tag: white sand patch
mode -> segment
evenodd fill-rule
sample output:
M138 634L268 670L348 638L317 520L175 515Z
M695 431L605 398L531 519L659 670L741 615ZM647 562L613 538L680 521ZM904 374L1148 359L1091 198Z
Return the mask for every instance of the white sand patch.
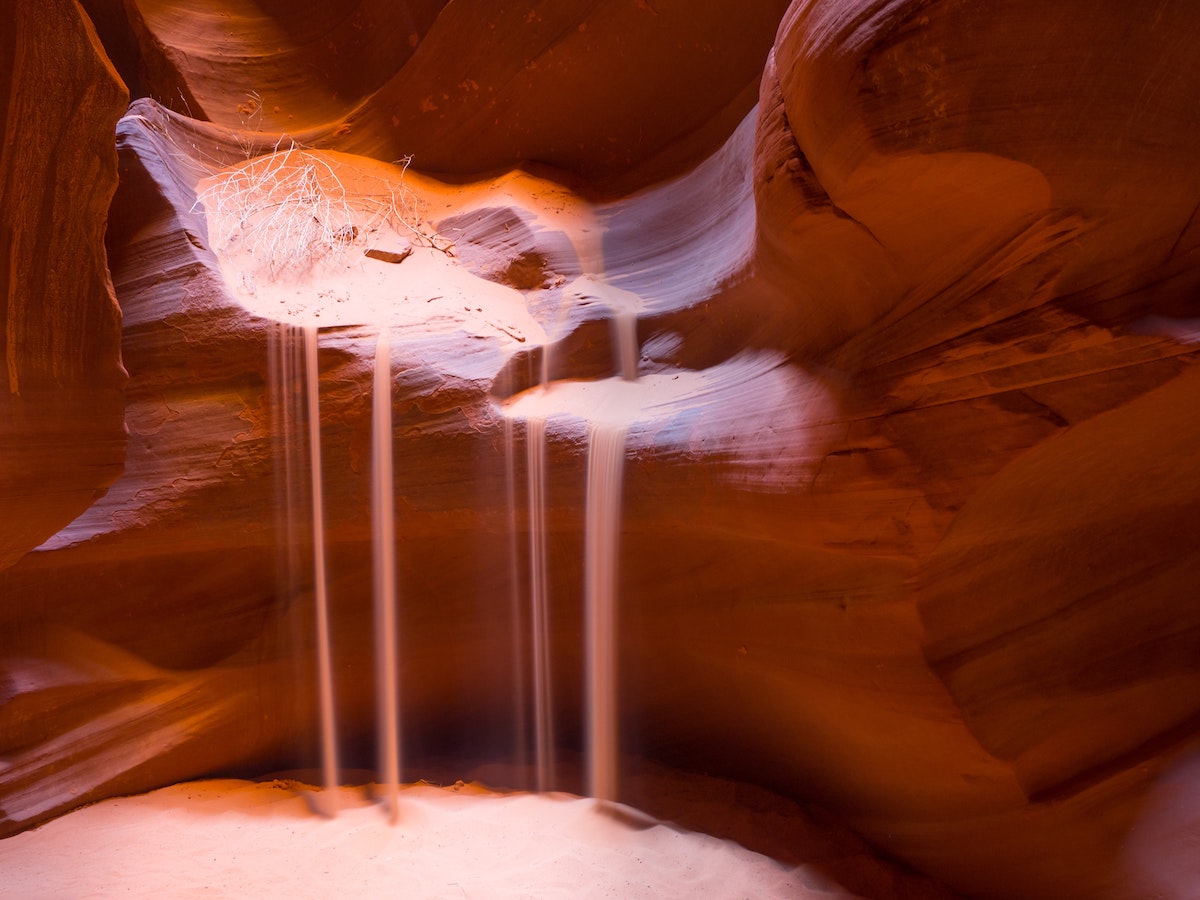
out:
M312 814L296 783L221 780L180 784L140 796L103 801L0 843L3 895L8 898L127 897L230 897L581 898L806 898L851 896L841 890L816 887L822 880L800 868L791 869L734 843L660 824L622 806L615 816L593 801L562 794L495 793L469 784L444 789L420 784L402 788L399 824L389 825L381 806L370 801L364 789L339 789L340 814L330 820Z
M502 406L503 415L515 420L539 419L569 429L574 423L629 427L627 446L630 452L670 450L699 457L720 455L733 468L721 475L760 490L792 490L813 480L832 436L839 432L837 404L828 388L774 352L747 351L706 370L669 369L643 375L635 381L613 378L590 381L562 381L532 388L510 398Z
M615 308L633 308L637 299L606 284L599 272L601 232L592 205L555 183L515 171L487 181L464 185L446 184L392 164L335 152L292 149L254 159L203 180L198 187L199 202L208 217L210 237L228 286L247 310L273 320L321 327L377 323L392 328L419 327L428 333L458 330L519 342L544 343L543 327L529 314L521 291L474 276L456 260L452 238L437 233L432 222L475 209L508 204L529 213L539 227L569 235L586 269L578 287L567 294L601 296Z

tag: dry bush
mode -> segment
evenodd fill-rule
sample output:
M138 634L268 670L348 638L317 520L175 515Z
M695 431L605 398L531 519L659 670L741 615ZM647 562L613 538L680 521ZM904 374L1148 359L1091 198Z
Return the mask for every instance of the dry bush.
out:
M403 176L397 181L353 171L355 189L348 189L341 176L347 166L331 156L318 154L293 144L216 175L197 199L206 209L214 249L227 253L242 251L250 253L272 278L286 274L302 274L321 262L338 262L353 244L374 245L375 236L389 229L411 237L415 243L433 244L420 230L423 210L417 197L403 185ZM409 160L402 160L402 174Z

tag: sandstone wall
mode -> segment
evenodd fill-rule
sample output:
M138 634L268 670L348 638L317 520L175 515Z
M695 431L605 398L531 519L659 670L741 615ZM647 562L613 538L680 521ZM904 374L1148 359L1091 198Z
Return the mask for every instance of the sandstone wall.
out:
M305 559L305 530L281 518L280 470L304 439L280 414L271 355L294 341L224 279L197 191L202 177L293 132L306 141L464 177L522 163L589 196L587 228L548 227L549 206L579 197L464 186L474 205L428 224L458 244L449 259L487 290L515 291L545 339L472 328L473 305L454 324L391 329L405 730L414 754L519 756L527 743L528 577L528 514L525 434L515 405L536 399L542 371L565 393L593 388L617 373L613 302L636 298L640 405L628 423L619 607L622 735L627 752L749 780L829 807L879 847L973 896L1185 896L1193 858L1159 843L1162 784L1190 791L1197 718L1198 431L1195 323L1200 71L1191 59L1200 20L1183 1L1144 10L1082 3L808 0L744 9L721 3L517 4L483 17L474 4L359 4L335 23L314 4L283 24L271 5L226 3L208 17L188 3L89 4L145 91L117 127L121 180L108 217L108 264L124 318L125 401L78 415L46 399L39 428L85 428L0 468L32 524L0 523L4 699L0 805L9 833L91 799L203 774L311 762L315 713L303 689L312 680L311 579L287 577L287 534ZM78 405L80 383L116 392L121 384L101 235L112 170L17 155L4 164L91 210L54 256L28 250L32 224L13 232L4 359L22 385L46 383ZM370 397L376 325L352 322L321 334L320 379L338 702L346 745L367 762L374 735L370 605ZM581 644L588 407L566 407L546 426L548 557L558 740L581 746ZM102 499L49 503L64 483L33 464L61 446L95 492L114 476L112 428L124 418L129 434L123 474ZM52 4L80 57L57 68L124 104L76 6ZM8 110L40 100L39 51L18 3ZM63 144L92 160L106 157L101 115ZM6 215L49 215L1 187ZM1197 821L1186 813L1173 832L1190 841Z
M5 136L0 165L0 354L3 365L0 398L0 489L0 570L46 539L84 509L120 471L123 450L119 311L113 296L103 241L108 206L117 182L112 132L128 101L124 86L109 64L88 20L74 3L13 2L0 11L0 114Z

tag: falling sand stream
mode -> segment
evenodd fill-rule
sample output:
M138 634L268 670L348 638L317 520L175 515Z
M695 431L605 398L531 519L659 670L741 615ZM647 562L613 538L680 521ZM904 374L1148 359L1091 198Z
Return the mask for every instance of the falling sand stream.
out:
M333 789L340 784L336 734L335 711L333 693L332 658L326 566L326 544L324 532L324 516L319 398L318 333L316 326L308 325L304 329L306 398L309 431L310 465L312 493L312 520L315 606L317 635L318 689L321 741L322 777L324 791L319 802L326 804L321 810L332 816L337 810L330 804L337 794Z
M322 469L318 323L357 327L376 322L371 410L371 497L377 769L388 817L396 821L403 760L397 580L391 341L398 328L452 327L510 339L540 338L541 368L538 385L523 393L540 395L549 405L511 413L514 398L505 402L506 470L511 527L512 635L516 748L522 763L531 749L539 791L558 790L558 735L576 730L556 723L556 692L576 680L555 670L555 635L570 618L553 621L569 598L552 596L547 462L552 414L584 422L587 457L583 608L584 634L579 654L586 669L581 700L588 790L601 800L617 798L617 595L622 473L631 408L624 401L637 395L639 297L608 282L604 274L604 223L595 210L576 205L573 236L581 273L562 296L603 310L611 328L614 378L589 382L600 392L581 399L565 393L551 364L555 348L546 331L574 328L571 304L533 318L525 297L476 277L432 246L418 248L401 268L363 259L339 235L370 235L373 243L387 245L412 239L403 216L412 211L396 179L415 175L377 164L297 151L261 159L228 176L214 178L199 192L218 222L218 252L230 284L240 285L239 299L269 316L292 321L273 330L273 383L285 445L277 456L287 506L279 533L285 597L304 591L301 515L310 509L321 782L331 798L340 779L331 622L338 598L330 597ZM275 259L272 226L330 219L343 224L300 272L294 258ZM531 202L541 193L566 201L561 190L538 182L535 190L519 179L498 180L494 188ZM281 187L310 169L324 174L318 195L276 196ZM434 293L422 303L396 301L396 278ZM512 443L519 419L525 432L524 492L517 490L520 462ZM452 210L464 194L422 182L429 196ZM525 566L519 558L518 505L523 505L528 529ZM301 422L307 421L308 460L295 446L305 438ZM626 385L610 403L609 383ZM300 482L307 481L310 497L300 497Z
M529 524L529 565L531 644L534 700L535 759L538 791L554 790L555 764L554 729L548 582L546 511L545 420L537 417L526 419L526 441Z
M595 419L587 406L558 410L550 398L556 391L551 379L553 343L542 347L539 384L528 392L549 403L545 412L535 403L524 412L529 541L528 555L530 646L533 692L535 764L538 790L552 790L555 785L555 739L551 603L547 547L547 509L546 484L547 420L553 409L587 419L588 458L586 488L584 584L584 723L587 793L601 800L617 799L617 580L626 419L613 423ZM578 283L579 293L604 303L610 314L614 367L623 381L636 382L638 357L637 320L640 297L610 285L601 273L603 226L595 220L574 242L583 274ZM510 464L509 497L515 497ZM509 424L505 432L511 443L513 432ZM519 570L514 558L512 568L515 578ZM510 442L507 455L514 457Z
M553 694L549 584L547 558L546 435L547 419L557 411L586 419L587 460L583 602L584 610L584 721L587 792L600 800L617 800L618 766L617 664L619 636L617 614L621 503L626 430L637 407L629 406L608 421L595 404L613 409L605 394L589 402L560 408L556 399L564 396L560 386L550 383L545 361L541 384L526 393L527 404L519 401L525 426L528 498L530 615L530 642L532 659L535 751L538 790L553 789L555 774ZM622 291L613 290L599 278L592 285L620 301L611 307L614 363L621 377L591 384L598 385L614 382L632 387L637 378L636 308ZM629 387L616 390L618 396L628 395ZM543 350L543 361L551 354L549 346Z
M399 674L396 627L396 574L391 369L389 334L387 328L381 328L376 345L372 402L372 522L374 573L374 607L379 744L378 750L381 785L391 821L397 821L400 777L399 698Z
M626 423L598 420L588 424L584 581L584 636L587 791L601 800L617 800L617 577ZM381 328L375 346L372 405L372 537L379 779L382 797L392 822L398 819L401 757L393 457L391 356L388 331ZM529 541L529 615L537 788L542 791L555 790L555 744L546 511L546 417L528 414L525 418ZM339 776L323 502L317 327L303 327L305 396L308 430L319 717L323 796L334 798ZM618 362L625 382L636 379L634 316L614 318ZM287 366L278 362L282 407L287 410L285 380L291 373ZM337 811L322 799L319 811L332 816ZM290 450L283 455L285 466L292 455Z
M617 800L617 721L617 597L620 524L626 426L594 423L589 429L585 540L585 617L588 775L587 788L590 795L601 800Z

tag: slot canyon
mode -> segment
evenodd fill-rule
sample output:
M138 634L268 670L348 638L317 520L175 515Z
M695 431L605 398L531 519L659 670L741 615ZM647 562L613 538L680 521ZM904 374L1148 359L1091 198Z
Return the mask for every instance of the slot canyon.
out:
M292 823L348 821L329 801L372 791L371 828L412 837L423 792L535 800L579 794L612 830L644 815L705 839L696 860L748 850L780 869L756 887L730 869L705 887L614 888L610 895L1167 900L1200 897L1200 48L1200 8L1190 1L903 0L5 0L0 11L0 787L0 877L43 860L14 896L100 896L35 888L69 857L69 824L138 794L205 806L205 783L284 796ZM581 886L519 880L471 896L585 896ZM662 836L643 822L623 842ZM427 886L400 896L463 896Z

